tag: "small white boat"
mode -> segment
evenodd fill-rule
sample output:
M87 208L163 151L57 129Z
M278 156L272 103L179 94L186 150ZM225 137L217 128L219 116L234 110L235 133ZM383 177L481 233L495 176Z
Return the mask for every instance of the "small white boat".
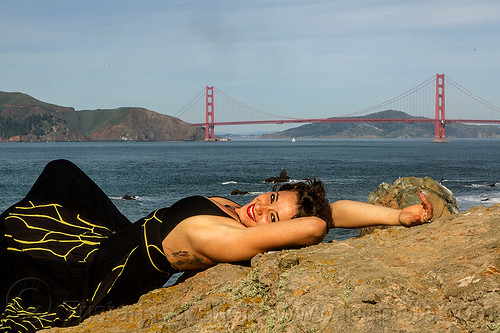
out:
M292 142L296 142L296 140L294 136L291 141Z

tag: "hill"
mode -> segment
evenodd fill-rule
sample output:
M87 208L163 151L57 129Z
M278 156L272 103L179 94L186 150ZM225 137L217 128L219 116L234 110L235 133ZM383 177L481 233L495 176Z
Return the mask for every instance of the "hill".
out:
M275 133L263 135L262 138L290 138L294 137L315 138L434 138L434 124L418 123L314 123L300 126ZM484 126L457 124L446 124L446 136L452 138L471 138L494 137L500 137L500 126ZM386 119L414 119L423 117L414 117L403 112L394 110L387 110L360 117L350 117L348 118L371 119L375 118Z
M0 92L0 142L11 141L187 141L204 140L204 131L178 119L173 117L142 108L132 107L123 107L115 109L108 109L76 111L71 107L64 107L40 101L28 95L20 93Z

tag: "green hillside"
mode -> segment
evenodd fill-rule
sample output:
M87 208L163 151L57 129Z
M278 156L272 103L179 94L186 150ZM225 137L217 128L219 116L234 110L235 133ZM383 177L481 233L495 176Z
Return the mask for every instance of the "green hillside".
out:
M117 108L119 109L93 110L78 111L65 116L68 123L78 128L85 134L90 136L102 128L115 126L122 122L131 112L131 108Z
M26 94L18 93L0 92L0 141L153 141L169 141L202 140L204 136L204 131L178 119L149 110L141 108L124 107L115 109L103 110L93 110L75 111L74 108L64 107L40 101Z

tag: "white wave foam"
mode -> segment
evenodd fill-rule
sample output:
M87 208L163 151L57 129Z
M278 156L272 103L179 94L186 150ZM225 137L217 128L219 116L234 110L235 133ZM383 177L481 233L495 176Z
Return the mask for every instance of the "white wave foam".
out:
M471 195L467 195L457 196L456 199L461 212L475 206L481 205L485 206L489 206L495 204L500 203L500 193L481 193L483 194Z
M474 184L465 185L465 187L472 188L493 188L499 186L499 183L481 184L476 184L472 183Z
M226 181L228 182L224 182L220 183L223 185L236 184L239 182L233 181Z
M130 199L130 200L135 201L157 201L157 198L148 196L142 197L143 196L133 195L130 194L128 195L134 199ZM120 197L116 196L110 196L108 197L112 200L126 200L122 198L126 195L124 195Z
M479 181L476 179L441 179L439 182L460 183L473 183Z
M115 200L125 200L124 197L125 196L109 196L110 199ZM134 200L138 201L140 200L144 200L144 198L136 195L130 195L131 198L134 198L129 200Z
M290 179L286 182L282 182L274 183L267 182L264 180L259 183L272 184L270 185L274 184L278 184L295 183L302 182L305 180L303 179ZM326 184L326 182L322 179L322 182L323 180Z
M108 198L118 200L122 200L124 196L111 196ZM131 195L129 196L135 199L139 199L140 197L135 195Z

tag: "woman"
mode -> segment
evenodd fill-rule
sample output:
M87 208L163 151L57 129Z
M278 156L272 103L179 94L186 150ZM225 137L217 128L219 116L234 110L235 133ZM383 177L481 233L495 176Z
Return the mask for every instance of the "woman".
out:
M322 182L316 181L282 185L277 191L261 194L243 207L226 198L193 196L180 200L170 207L159 209L133 224L122 215L97 185L70 161L58 160L49 163L25 198L0 215L0 264L3 270L0 280L0 332L34 331L47 327L76 325L92 314L115 307L136 302L142 294L164 285L172 274L183 270L205 268L221 262L234 262L248 260L255 255L269 250L305 246L320 243L330 227L360 227L372 225L398 225L411 226L428 221L432 216L432 206L425 196L421 195L422 204L397 210L351 201L339 201L329 205Z

